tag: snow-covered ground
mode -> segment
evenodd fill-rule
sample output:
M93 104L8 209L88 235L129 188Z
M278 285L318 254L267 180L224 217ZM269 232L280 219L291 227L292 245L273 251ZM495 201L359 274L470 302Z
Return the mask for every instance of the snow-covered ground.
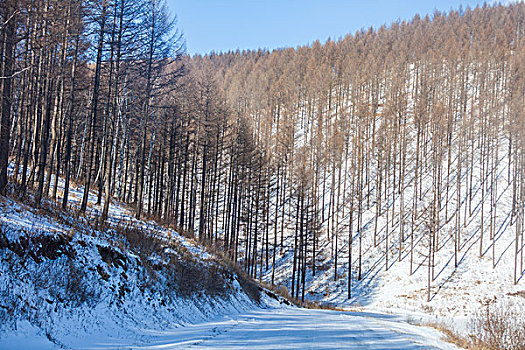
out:
M128 349L221 349L225 350L260 349L388 349L392 350L443 349L458 349L442 340L442 334L431 328L413 326L396 316L373 313L363 313L305 309L291 307L279 308L259 309L242 314L225 316L209 321L171 329L142 329L140 339L130 339L117 335L103 337L95 335L76 344L77 348L99 350ZM40 349L53 348L50 343L40 342L38 337L29 338L30 341L11 336L0 344L1 349ZM31 335L31 328L25 324L27 334Z
M228 296L209 297L195 294L192 298L172 296L167 298L153 286L144 288L145 272L137 252L119 243L118 234L111 227L101 231L97 230L93 220L101 208L97 205L90 205L91 213L85 216L75 216L74 211L63 212L51 206L51 212L33 208L4 196L0 201L0 221L3 249L0 271L0 314L6 322L0 326L0 349L168 349L205 348L228 349L324 348L337 349L455 349L441 340L442 334L432 329L410 325L407 318L383 314L311 310L283 306L277 301L263 295L262 301L258 304L249 299L237 281L230 283ZM136 220L131 210L115 201L110 208L110 223L138 226L174 247L164 249L163 259L173 257L182 258L188 254L205 266L213 266L216 258L192 240L182 236L175 231L150 221ZM85 272L78 277L85 290L80 291L88 300L62 304L68 292L76 288L70 283L76 272ZM59 248L46 250L39 246L32 249L23 245L29 242L39 242L44 237L62 237L56 243ZM77 206L82 194L81 190L72 188L71 199L73 207ZM102 247L110 248L114 261L102 257ZM151 256L147 259L156 266L163 264L160 256ZM160 275L159 288L166 280ZM91 193L90 203L96 202Z
M82 349L93 344L112 344L113 348L120 346L114 339L124 340L131 344L144 342L152 333L206 321L222 315L234 315L268 305L264 300L258 303L247 294L243 280L215 257L191 240L170 229L151 222L135 220L129 209L116 202L110 209L111 223L107 226L96 225L96 215L79 215L74 211L63 211L50 202L45 203L46 209L38 209L7 197L0 197L0 349L31 349L62 348ZM82 193L73 188L72 201L77 201ZM99 206L93 206L91 210L99 210ZM135 238L128 235L136 231ZM127 229L138 230L125 233Z
M419 327L408 324L399 317L381 314L344 312L327 310L318 310L294 308L275 309L259 310L232 318L226 318L218 322L210 322L188 327L165 335L166 339L159 340L149 345L153 349L248 349L401 349L405 350L426 349L458 349L443 341L441 333L431 328Z

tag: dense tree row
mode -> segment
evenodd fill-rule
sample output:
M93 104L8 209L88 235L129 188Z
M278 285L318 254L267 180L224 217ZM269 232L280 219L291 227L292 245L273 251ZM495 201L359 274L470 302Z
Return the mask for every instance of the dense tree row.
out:
M64 177L62 204L66 208L71 181L83 183L88 190L94 188L98 190L98 202L105 196L104 216L116 188L121 198L128 184L132 187L137 208L141 208L146 174L143 166L158 123L165 117L167 105L164 99L182 71L180 61L183 41L178 34L173 35L174 23L163 4L158 1L123 0L107 1L15 1L7 0L2 8L3 85L2 130L7 130L1 139L11 146L10 155L14 163L13 178L23 196L28 187L34 187L36 206L43 196L57 197L58 174ZM88 202L87 190L79 208L85 212ZM6 166L2 165L2 179L6 176ZM6 146L1 155L8 155ZM3 180L1 190L6 186Z
M428 268L429 293L434 274L436 256L444 246L453 246L455 267L475 240L478 255L491 254L495 268L498 255L497 239L501 234L514 235L515 283L523 276L525 181L525 5L495 6L441 13L355 33L337 41L269 52L264 50L182 57L183 46L164 5L156 0L51 1L7 0L2 8L1 47L2 132L0 154L0 190L5 191L8 158L14 191L24 197L32 187L36 206L45 197L58 198L66 208L72 181L94 192L85 191L77 209L86 212L88 205L101 204L103 221L113 197L134 207L137 216L150 215L220 249L255 278L288 282L293 296L305 298L307 276L315 276L329 263L336 281L346 275L349 299L353 279L361 280L371 267L365 261L372 250L381 252L385 269L402 258L410 260L410 274L423 262ZM279 275L279 268L291 262L286 276ZM511 198L511 206L502 205L502 198Z

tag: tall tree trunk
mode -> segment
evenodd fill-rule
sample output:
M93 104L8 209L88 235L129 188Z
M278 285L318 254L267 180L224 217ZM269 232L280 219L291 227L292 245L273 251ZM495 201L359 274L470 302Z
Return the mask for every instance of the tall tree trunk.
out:
M1 72L2 80L2 98L0 134L0 194L4 194L7 184L7 174L10 139L12 94L11 93L14 68L14 58L15 36L17 22L18 0L5 0L3 12L2 22L6 28L1 31L2 37L1 39L3 48L3 68Z
M98 107L100 88L100 81L102 58L106 20L107 2L103 0L100 22L99 37L97 47L97 54L95 70L95 74L92 93L91 112L90 142L89 159L83 196L80 210L84 212L86 211L91 183L92 168L95 150L95 142L97 138L96 126L97 126Z

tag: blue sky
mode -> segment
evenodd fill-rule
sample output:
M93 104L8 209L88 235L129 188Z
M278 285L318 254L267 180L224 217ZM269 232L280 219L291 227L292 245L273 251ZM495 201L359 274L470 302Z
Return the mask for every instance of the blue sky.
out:
M435 9L442 11L458 9L460 5L474 7L484 1L466 0L297 0L167 0L171 12L177 15L179 28L183 31L187 44L187 50L189 54L216 52L243 49L294 47L311 43L318 39L323 43L329 37L336 39L360 29L371 26L378 27L383 24L388 24L399 19L410 19L417 13L424 15L433 13Z

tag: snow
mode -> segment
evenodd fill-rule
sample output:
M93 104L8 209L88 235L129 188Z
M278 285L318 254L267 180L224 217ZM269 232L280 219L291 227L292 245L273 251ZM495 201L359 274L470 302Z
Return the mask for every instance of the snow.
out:
M151 347L145 348L202 349L339 349L458 349L440 339L442 334L432 329L413 326L403 322L398 317L379 314L342 312L338 311L294 308L282 308L280 309L258 310L233 319L226 319L221 322L206 323L188 327L179 334L174 333L175 341L160 342Z
M136 220L130 214L130 210L118 203L111 206L112 223L107 229L96 229L92 215L78 215L73 211L63 211L46 201L44 209L34 208L6 197L0 197L0 320L0 349L85 348L94 344L112 344L112 348L118 347L115 338L133 343L141 343L150 338L152 333L205 321L223 315L235 315L261 306L249 298L233 275L218 264L216 258L197 245L194 241L180 235L175 231L150 222ZM199 266L194 269L213 277L215 272L224 279L224 293L210 296L199 290L190 295L181 295L167 286L169 276L157 271L148 271L141 259L146 259L157 269L162 269L166 259ZM166 244L162 252L143 254L127 247L120 235L116 235L114 227L124 216L132 225L158 237ZM46 239L59 239L61 246L53 252L53 247L45 247ZM103 258L100 248L109 249L117 258ZM57 254L49 257L49 252ZM204 271L208 266L212 270Z
M154 329L140 329L141 339L130 340L126 337L93 335L88 339L75 342L75 348L98 350L125 349L221 349L225 350L246 349L399 349L407 350L426 349L454 350L458 348L442 340L442 334L431 328L413 326L396 316L374 313L344 312L328 310L316 310L291 307L259 309L236 315L227 315L208 321L176 328L160 330ZM40 349L53 348L47 343L40 343L41 338L35 337L22 338L10 337L0 344L0 349Z
M90 205L90 213L84 216L58 210L48 201L49 211L56 210L55 217L48 211L30 207L9 198L1 197L0 202L0 225L8 242L17 242L20 238L62 235L70 238L75 251L75 266L86 271L84 283L88 282L90 291L98 297L96 304L62 305L58 301L65 291L58 286L42 286L42 277L48 278L51 284L70 278L67 258L63 255L55 259L37 263L25 256L24 275L18 276L9 264L0 264L0 305L14 305L15 318L0 326L0 349L53 349L57 348L90 349L180 349L191 348L244 349L248 347L258 349L292 348L405 349L456 349L440 339L443 335L435 330L411 325L406 318L383 314L300 309L295 307L285 307L277 301L265 296L260 304L253 303L243 291L237 279L232 281L230 295L222 297L195 296L191 298L176 297L166 301L159 293L152 290L141 291L137 286L142 276L139 256L133 251L115 247L112 227L104 231L96 231L91 220L100 212L100 206ZM125 223L139 226L170 244L163 249L164 254L176 256L180 253L174 246L182 247L192 256L206 264L212 264L215 257L191 239L182 236L174 230L149 221L135 219L131 210L115 200L110 208L110 221L113 225ZM103 261L97 247L111 247L127 258L127 270ZM70 195L73 207L78 206L82 192L74 187ZM109 276L105 283L95 273L97 266L102 266ZM116 297L121 287L129 287L123 300ZM150 261L162 263L160 256L149 256ZM125 271L127 277L125 282L121 276ZM18 257L10 255L10 263ZM16 299L24 300L21 305Z
M27 350L38 349L45 350L58 348L57 346L50 342L41 332L38 328L32 325L27 321L17 322L17 328L16 332L5 333L3 337L0 337L0 349L29 349Z

